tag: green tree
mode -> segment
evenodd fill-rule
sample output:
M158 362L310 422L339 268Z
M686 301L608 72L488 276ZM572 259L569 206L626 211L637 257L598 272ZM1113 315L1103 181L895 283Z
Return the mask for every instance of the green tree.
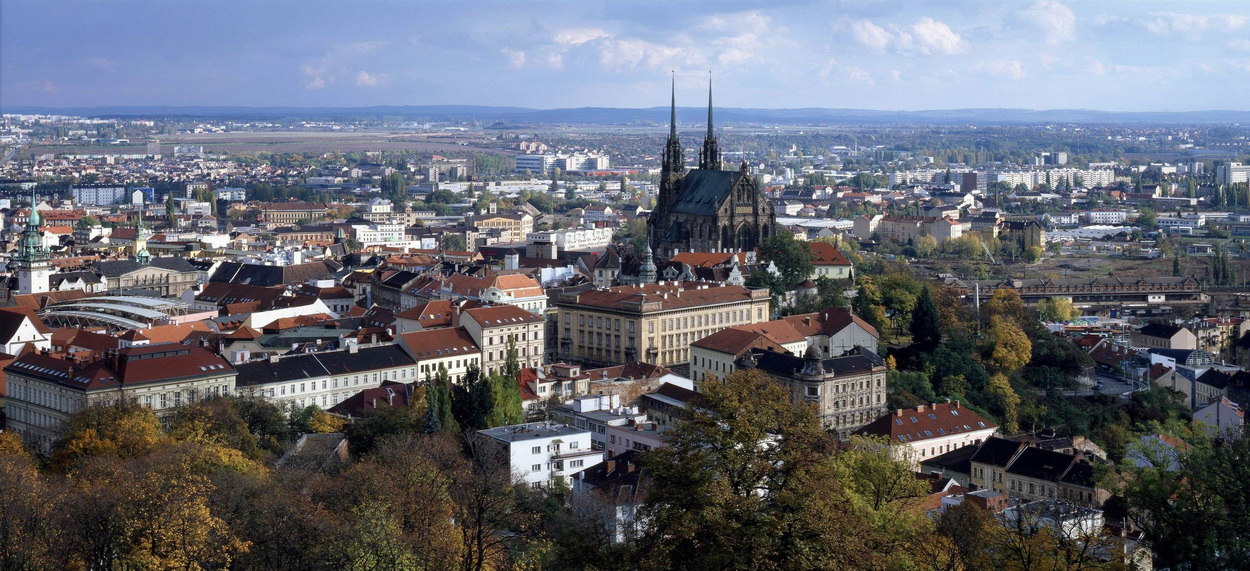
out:
M1080 317L1080 310L1073 305L1070 298L1062 297L1053 297L1044 299L1037 304L1036 310L1040 320L1050 322L1068 322L1073 321Z
M666 446L644 453L643 464L653 482L642 510L646 528L640 548L644 558L643 568L694 569L758 569L771 561L785 569L785 558L798 554L783 543L798 538L780 531L788 528L781 520L794 514L795 488L803 482L803 471L827 457L833 440L823 430L810 409L793 407L785 389L758 371L740 371L702 385L704 404L688 412L668 434ZM785 497L785 506L771 500Z
M440 248L451 251L464 251L468 249L465 241L465 237L461 234L452 232L445 232L439 238Z
M804 281L809 279L814 270L813 262L815 258L809 244L796 240L791 232L782 232L764 239L760 244L760 252L763 259L775 264L782 278L782 282L786 289L792 289Z
M930 288L926 285L922 290L914 310L911 316L910 329L913 345L922 352L926 353L930 352L940 344L942 335L942 328L938 311L934 303Z
M1005 433L1009 434L1016 434L1019 429L1019 414L1020 398L1005 375L1000 373L991 376L987 390L997 401L997 406L1001 414L1002 426Z
M1032 353L1032 344L1026 333L1015 322L994 315L986 335L986 362L997 368L1009 371L1014 371L1022 367L1030 361Z
M442 431L447 431L454 434L459 432L460 428L454 418L451 400L451 383L449 374L445 366L440 364L435 375L427 378L427 409L425 431L431 433Z

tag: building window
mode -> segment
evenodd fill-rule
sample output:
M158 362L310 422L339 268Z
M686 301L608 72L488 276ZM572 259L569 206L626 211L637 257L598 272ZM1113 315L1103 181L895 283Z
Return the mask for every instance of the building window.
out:
M541 472L542 470L542 465L540 464L534 464L536 465L532 465L532 467L531 471L534 472Z
M531 452L533 454L539 454L543 451L541 446L536 446L532 447Z
M811 397L815 397L819 396L820 392L820 387L815 385L806 386L806 396Z

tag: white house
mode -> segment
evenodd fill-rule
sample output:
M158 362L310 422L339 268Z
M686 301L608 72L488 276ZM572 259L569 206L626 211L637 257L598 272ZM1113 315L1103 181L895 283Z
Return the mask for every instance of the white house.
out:
M961 406L959 400L949 403L936 403L908 409L899 409L857 430L854 434L884 437L893 445L895 456L916 469L921 461L967 446L979 444L997 432L998 426L975 412Z
M566 479L604 460L603 452L594 449L589 431L561 424L553 424L540 422L500 427L478 431L499 443L507 451L514 480L534 486L538 486L553 483L557 478Z
M24 346L28 344L33 345L35 349L46 349L50 348L51 331L44 325L40 319L31 312L12 308L0 309L0 351L15 356L19 354Z
M1221 397L1197 409L1193 414L1193 420L1201 425L1214 435L1229 438L1240 438L1245 421L1245 411L1241 406L1225 397Z

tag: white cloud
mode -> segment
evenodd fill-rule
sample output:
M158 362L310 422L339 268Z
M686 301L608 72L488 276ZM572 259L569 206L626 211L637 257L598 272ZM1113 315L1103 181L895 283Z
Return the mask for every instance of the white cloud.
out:
M569 46L576 46L591 42L599 39L610 38L614 36L601 28L571 28L558 31L553 39L557 44Z
M301 66L301 70L307 79L307 82L303 85L308 89L320 89L326 87L329 81L326 75L326 70L324 67L318 68L306 64Z
M875 24L868 20L860 20L852 23L852 37L856 42L865 47L878 51L883 51L891 44L895 37L895 34Z
M1039 0L1017 14L1021 17L1030 22L1041 30L1049 43L1059 43L1065 41L1072 40L1075 36L1076 17L1072 10L1062 3L1052 0Z
M847 66L845 69L847 75L847 79L854 82L867 84L868 85L875 85L876 83L871 73L854 66Z
M507 48L503 48L501 51L508 59L510 66L514 68L523 68L526 62L526 53L521 50L514 50Z
M612 39L599 43L599 60L602 65L619 70L627 68L648 67L674 67L680 64L690 64L703 63L703 58L698 52L684 47L665 45L638 39Z
M911 29L922 53L928 54L932 52L943 54L951 54L962 50L964 43L959 34L954 32L947 24L925 17L914 24Z
M712 48L708 53L716 54L716 61L722 65L735 65L762 57L761 52L782 48L789 44L788 32L785 28L775 27L770 17L757 10L728 14L714 14L703 21L699 27L713 38L709 43Z
M1207 31L1223 32L1237 30L1246 26L1247 22L1247 16L1232 14L1221 14L1209 16L1168 12L1151 12L1148 19L1140 20L1139 24L1151 33L1158 35L1165 36L1176 34L1186 36L1193 40L1200 40Z
M384 83L385 83L388 78L387 74L371 74L364 70L360 70L356 77L356 86L375 87Z
M1250 51L1250 40L1242 39L1229 41L1226 45L1231 49L1242 51Z
M978 68L990 74L1014 80L1020 80L1026 78L1027 74L1024 69L1022 63L1018 60L1000 60L982 63Z
M959 34L952 30L947 24L926 17L920 19L906 30L893 25L883 27L866 20L858 20L851 25L852 38L860 45L875 51L884 52L891 49L899 53L942 54L952 54L963 50L966 45Z

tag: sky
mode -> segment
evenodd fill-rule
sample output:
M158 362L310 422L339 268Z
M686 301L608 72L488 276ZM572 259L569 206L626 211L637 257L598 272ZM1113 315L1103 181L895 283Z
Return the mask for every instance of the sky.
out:
M198 105L336 107L467 104L542 108L667 106L670 77L676 77L678 105L703 106L711 71L717 106L767 108L813 107L900 110L969 108L1090 109L1126 111L1250 110L1250 2L1073 0L827 1L531 1L111 0L1 0L0 5L0 110L14 106Z

